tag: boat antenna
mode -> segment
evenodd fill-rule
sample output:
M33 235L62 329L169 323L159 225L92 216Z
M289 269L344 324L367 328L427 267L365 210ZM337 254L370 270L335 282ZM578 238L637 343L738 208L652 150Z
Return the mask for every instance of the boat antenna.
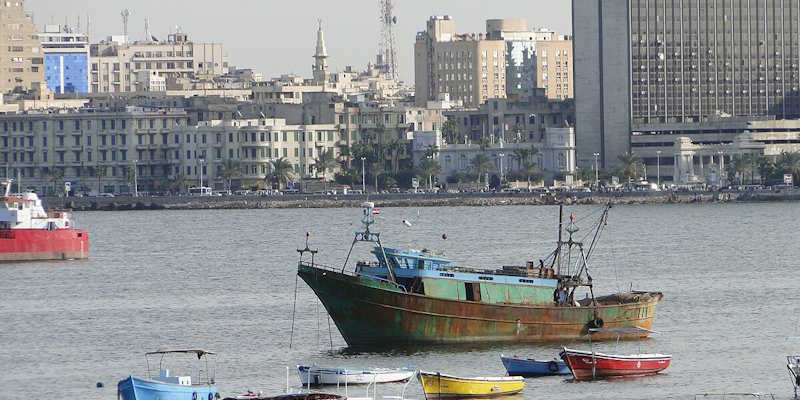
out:
M305 238L305 248L301 249L297 249L300 258L300 262L302 262L303 257L306 252L311 253L311 265L313 268L314 264L315 255L318 251L318 249L313 250L309 248L310 231L306 231ZM292 349L293 339L294 323L295 321L296 305L298 282L298 277L295 273L295 283L294 296L292 316L291 328L290 333L290 343L289 348Z

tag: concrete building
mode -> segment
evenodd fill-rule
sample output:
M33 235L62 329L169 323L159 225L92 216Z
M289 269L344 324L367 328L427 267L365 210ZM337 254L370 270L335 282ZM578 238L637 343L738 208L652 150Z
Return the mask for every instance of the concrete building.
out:
M0 1L0 93L6 93L12 91L40 91L44 85L44 59L34 23L31 16L25 13L24 0Z
M493 169L488 175L504 176L511 172L518 171L525 161L514 158L514 151L518 149L530 149L531 143L505 143L501 141L489 146L481 146L477 144L448 144L443 141L439 131L419 131L414 133L414 139L412 143L412 152L415 165L419 165L425 158L427 153L434 145L438 150L434 156L442 167L438 182L444 182L458 173L469 172L471 168L473 159L480 153L486 154L493 160ZM546 128L542 142L537 148L540 152L533 160L547 176L547 181L574 174L576 170L574 128Z
M91 45L91 92L111 93L135 91L136 75L139 71L155 71L169 82L180 78L201 79L209 79L227 74L228 67L222 44L216 43L199 43L190 41L187 34L180 32L168 35L168 40L164 42L149 39L132 43L110 40Z
M448 93L450 98L461 100L465 106L474 107L490 99L506 98L506 71L505 44L503 40L490 40L485 38L483 33L475 34L455 34L455 25L450 16L432 16L427 22L426 31L417 32L415 46L415 97L417 106L424 107L429 100L436 100L441 94Z
M44 31L38 34L41 43L41 47L44 57L45 81L48 89L56 94L75 93L88 93L90 88L89 83L90 76L89 71L89 40L86 34L73 32L68 26L52 25L46 25Z
M136 73L136 91L147 92L167 92L166 78L158 75L157 71L143 70Z
M605 0L601 1L573 1L575 86L579 163L589 166L593 161L593 153L599 153L602 167L614 167L618 155L631 151L639 153L633 134L663 135L654 142L666 143L659 150L671 153L676 137L676 123L683 130L709 133L708 139L691 139L703 142L716 141L730 143L743 131L728 131L728 135L718 136L729 117L781 119L797 118L800 113L800 65L797 61L800 41L796 33L800 30L800 4L773 0L735 2L692 0L656 4L646 0ZM652 175L651 166L648 162L648 175ZM691 124L700 124L696 130Z
M515 95L519 97L530 97L535 95L535 88L544 88L546 97L553 99L573 98L572 50L572 41L569 36L559 35L547 28L529 29L526 19L516 18L514 19L491 19L486 21L487 38L504 40L506 48L505 54L506 60L506 89L507 95Z

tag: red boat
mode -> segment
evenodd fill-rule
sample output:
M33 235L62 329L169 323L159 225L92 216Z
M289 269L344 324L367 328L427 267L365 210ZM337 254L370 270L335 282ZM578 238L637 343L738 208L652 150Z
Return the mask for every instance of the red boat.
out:
M0 261L50 260L55 259L85 259L89 256L88 236L85 230L73 228L67 210L44 210L41 201L34 192L16 195L9 195L10 179L6 184L5 196L0 197Z
M671 355L651 354L614 355L570 349L564 347L560 355L570 368L576 380L590 380L598 378L643 376L659 373L670 365Z

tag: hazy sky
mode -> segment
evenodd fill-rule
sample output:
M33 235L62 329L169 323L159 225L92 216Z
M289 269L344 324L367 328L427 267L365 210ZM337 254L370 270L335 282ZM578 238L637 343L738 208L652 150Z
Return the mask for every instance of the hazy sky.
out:
M295 0L291 1L247 0L26 0L26 6L40 30L47 23L63 24L66 17L74 27L79 15L84 28L87 14L91 17L91 40L96 41L109 35L122 33L121 9L130 8L129 33L132 39L142 39L144 35L144 19L149 17L151 33L162 40L179 25L195 41L222 42L230 65L251 67L261 72L268 78L291 72L310 77L316 34L317 19L322 18L331 70L338 70L349 64L363 69L368 61L374 60L380 37L379 0ZM409 82L413 81L413 45L416 31L424 30L427 16L449 14L454 18L457 32L484 32L486 18L526 17L530 26L546 26L560 33L571 33L570 0L497 0L485 1L463 0L395 0L395 14L398 20L394 30L398 52L398 66L401 78Z

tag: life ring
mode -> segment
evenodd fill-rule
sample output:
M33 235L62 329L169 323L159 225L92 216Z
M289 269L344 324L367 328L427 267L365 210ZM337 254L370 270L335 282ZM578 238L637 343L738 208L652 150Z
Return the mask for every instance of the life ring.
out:
M548 370L553 373L554 373L558 372L559 368L559 367L556 361L550 361L548 364Z
M193 392L192 395L192 400L197 400L197 392Z

